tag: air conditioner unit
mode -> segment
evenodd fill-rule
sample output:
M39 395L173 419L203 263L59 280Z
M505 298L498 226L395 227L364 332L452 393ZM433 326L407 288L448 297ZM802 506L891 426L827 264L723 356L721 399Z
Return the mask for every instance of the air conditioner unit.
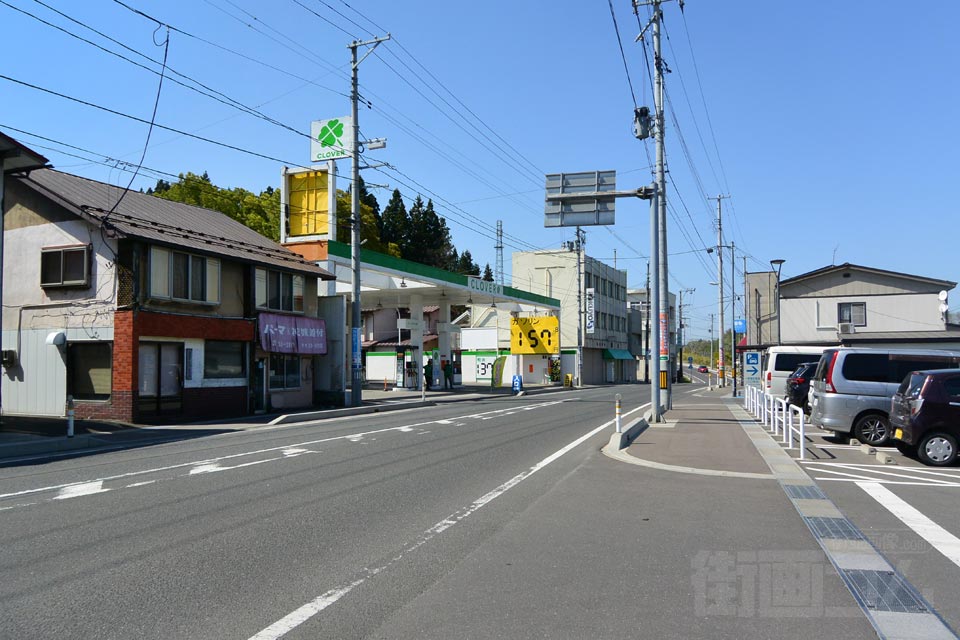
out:
M842 335L847 334L855 334L855 325L852 323L838 323L838 333Z
M0 363L2 363L2 366L8 368L16 366L18 358L17 357L17 350L3 350L0 353Z

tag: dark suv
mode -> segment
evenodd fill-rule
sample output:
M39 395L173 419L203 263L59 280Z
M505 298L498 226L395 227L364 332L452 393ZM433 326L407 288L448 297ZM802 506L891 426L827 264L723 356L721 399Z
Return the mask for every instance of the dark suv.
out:
M899 450L907 455L915 455L926 464L936 466L947 466L956 462L958 454L958 440L960 436L960 368L912 372L906 376L891 402L890 421L893 432L893 441Z
M787 378L786 385L786 397L789 403L801 408L805 413L809 413L808 396L810 381L817 367L818 362L807 362L799 364L796 370Z

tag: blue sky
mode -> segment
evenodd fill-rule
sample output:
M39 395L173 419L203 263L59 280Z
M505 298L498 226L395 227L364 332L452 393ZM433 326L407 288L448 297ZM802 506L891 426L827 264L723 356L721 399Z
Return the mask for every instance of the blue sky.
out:
M388 149L368 152L367 162L389 162L396 170L364 171L366 182L389 187L375 192L383 206L396 187L410 200L420 192L447 218L456 247L493 266L496 220L504 220L507 281L512 251L560 246L573 232L543 227L543 173L616 169L620 189L649 184L654 144L632 138L633 101L608 3L579 1L455 3L319 0L204 0L199 2L124 0L129 5L171 26L168 67L293 128L295 132L164 81L156 122L274 158L265 159L155 129L143 166L170 173L207 171L218 185L258 190L279 184L280 164L308 162L310 121L349 114L349 41L389 32L394 35L360 66L361 93L372 105L359 113L363 138L387 137ZM960 281L955 246L960 229L955 182L960 134L957 112L960 3L940 0L912 7L888 0L848 3L712 2L688 0L682 14L676 2L665 3L664 59L669 67L667 129L671 290L695 288L687 297L688 338L706 337L710 313L716 313L716 261L704 248L716 244L714 196L724 193L724 242L737 244L737 289L742 288L743 254L749 271L768 270L770 258L784 258L783 278L842 262ZM164 30L113 1L1 0L0 17L7 38L0 74L149 120L159 77L13 10L11 5L154 68L159 67L48 9L52 7L156 60L162 59ZM147 126L0 79L0 129L45 154L60 170L125 185L130 173L64 154L138 162ZM648 206L642 201L619 200L614 228L588 227L587 253L627 271L630 287L643 287L649 244ZM628 0L612 0L637 103L652 106L651 85L643 45L633 41L641 28ZM133 185L151 187L158 176L147 171ZM57 140L53 144L13 128Z

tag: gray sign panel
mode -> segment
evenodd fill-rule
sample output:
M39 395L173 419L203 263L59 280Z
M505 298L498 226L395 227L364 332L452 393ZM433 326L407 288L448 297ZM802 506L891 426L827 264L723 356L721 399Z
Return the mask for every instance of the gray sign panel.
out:
M592 171L594 172L546 174L545 227L608 225L615 224L615 205L616 171Z

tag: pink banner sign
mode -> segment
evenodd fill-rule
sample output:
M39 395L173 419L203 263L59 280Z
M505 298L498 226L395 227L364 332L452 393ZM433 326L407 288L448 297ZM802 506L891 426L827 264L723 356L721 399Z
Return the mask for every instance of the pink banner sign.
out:
M258 318L260 343L264 351L275 353L314 355L323 355L327 353L327 347L325 323L323 319L265 313L261 313Z

